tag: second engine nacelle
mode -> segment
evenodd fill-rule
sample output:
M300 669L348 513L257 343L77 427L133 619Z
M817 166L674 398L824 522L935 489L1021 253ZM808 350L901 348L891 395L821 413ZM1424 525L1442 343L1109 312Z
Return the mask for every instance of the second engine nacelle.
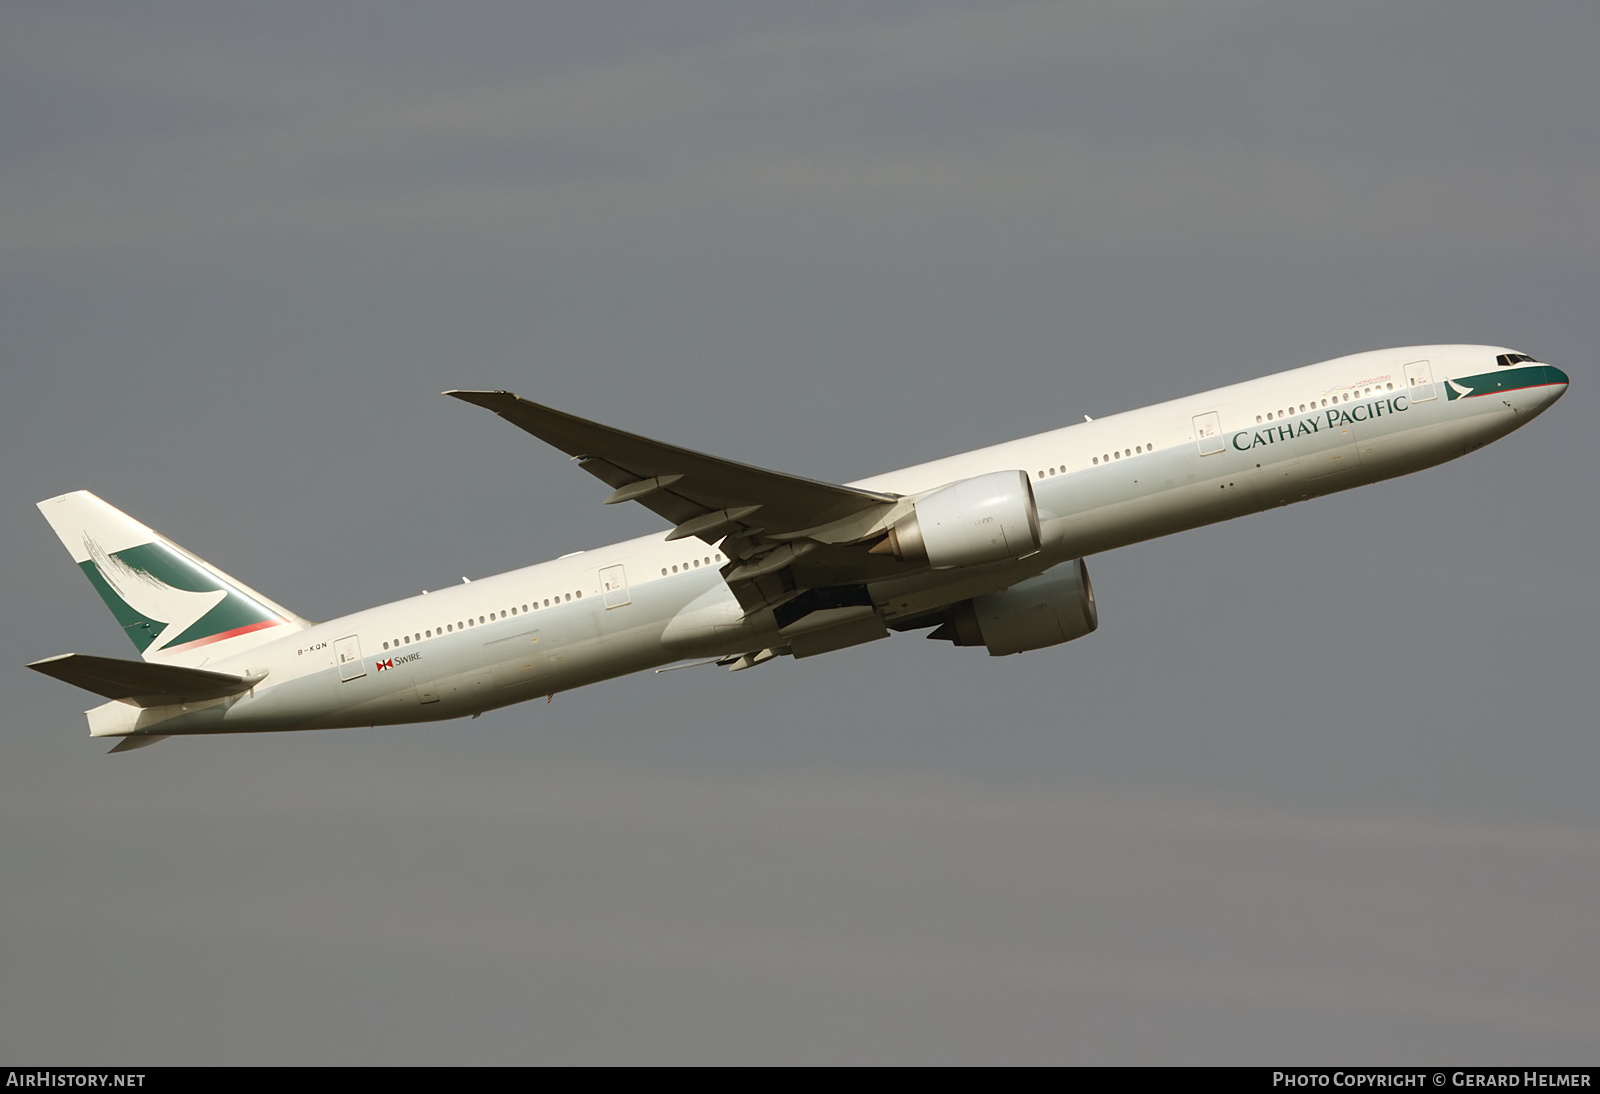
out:
M945 622L928 636L963 646L986 646L993 657L1024 652L1070 641L1093 632L1099 624L1093 590L1082 558L1057 566L999 592L987 594L951 606Z
M913 512L890 528L887 539L873 551L912 561L925 561L936 570L1023 558L1040 550L1041 532L1035 500L1027 473L1019 470L988 473L941 487L915 499Z

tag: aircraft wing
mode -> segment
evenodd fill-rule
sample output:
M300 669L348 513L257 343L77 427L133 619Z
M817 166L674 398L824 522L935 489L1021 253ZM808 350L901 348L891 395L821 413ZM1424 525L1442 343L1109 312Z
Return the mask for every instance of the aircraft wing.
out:
M452 390L443 394L492 410L506 420L573 457L586 470L614 489L606 504L634 500L676 525L669 539L697 536L709 543L738 532L778 540L803 538L806 532L892 506L898 496L819 482L715 457L646 438L528 401L508 392Z
M451 390L443 394L485 408L574 458L587 471L613 488L606 504L635 501L674 524L669 540L695 536L710 544L722 540L731 564L723 571L747 608L782 600L800 585L830 584L884 570L885 559L868 555L864 541L881 536L884 523L900 496L820 482L715 457L633 434L523 399L510 392ZM830 548L808 561L813 565L828 557L828 577L774 581L770 578L820 547Z

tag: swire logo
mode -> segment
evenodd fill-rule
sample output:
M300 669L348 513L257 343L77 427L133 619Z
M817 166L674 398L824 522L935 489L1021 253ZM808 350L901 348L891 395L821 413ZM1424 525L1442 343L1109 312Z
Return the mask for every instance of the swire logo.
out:
M376 662L376 670L381 671L394 668L393 659L386 659Z

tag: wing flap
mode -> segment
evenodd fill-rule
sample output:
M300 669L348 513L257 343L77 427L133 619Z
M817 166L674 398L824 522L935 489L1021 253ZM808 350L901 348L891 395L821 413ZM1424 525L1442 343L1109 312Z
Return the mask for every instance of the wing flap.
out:
M247 691L266 675L247 677L179 666L69 653L32 663L26 666L46 675L110 699L141 707L163 706L222 698Z

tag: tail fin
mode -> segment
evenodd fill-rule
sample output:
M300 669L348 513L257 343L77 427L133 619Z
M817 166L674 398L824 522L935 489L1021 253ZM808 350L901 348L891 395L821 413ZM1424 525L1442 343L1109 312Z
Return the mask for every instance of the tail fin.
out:
M146 661L191 665L246 649L308 626L307 622L86 491L78 491L40 502L38 507Z

